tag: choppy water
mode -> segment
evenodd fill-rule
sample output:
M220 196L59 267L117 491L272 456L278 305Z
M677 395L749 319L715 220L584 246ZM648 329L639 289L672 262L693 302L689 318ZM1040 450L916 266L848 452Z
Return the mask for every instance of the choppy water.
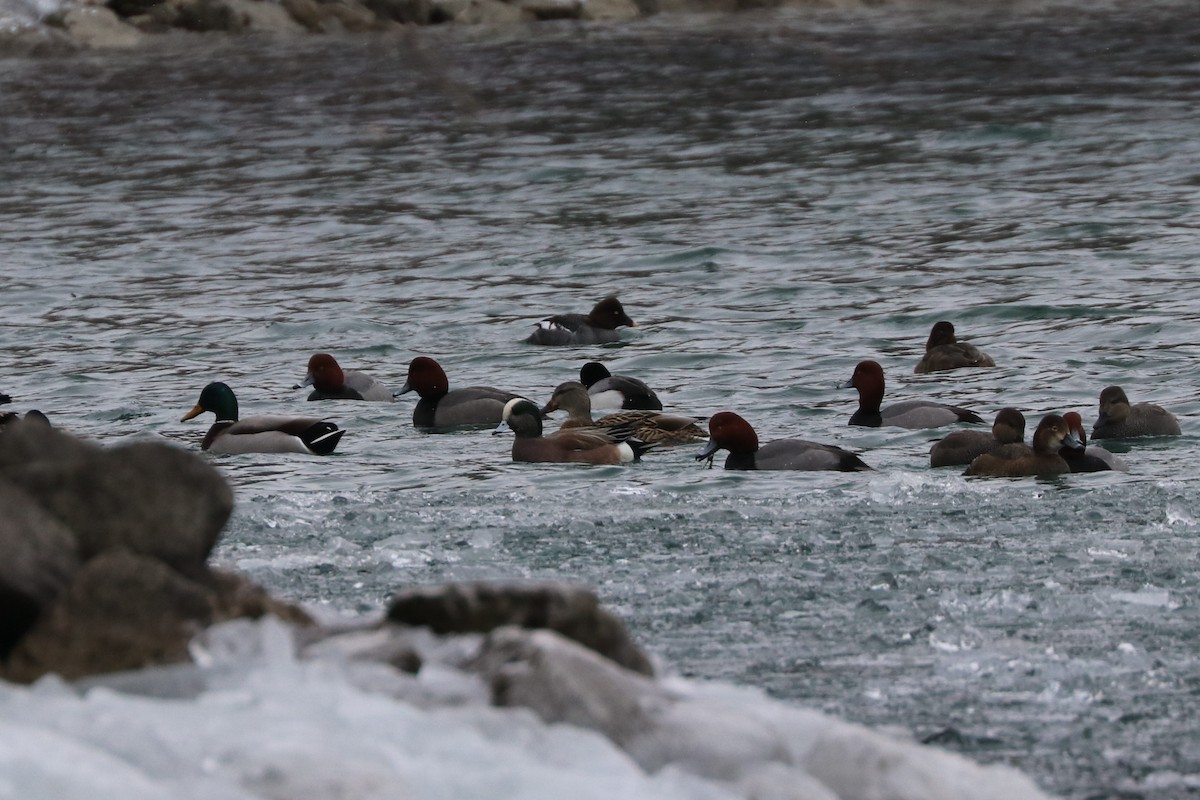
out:
M904 727L982 760L1014 763L1064 798L1186 797L1200 788L1198 616L1197 326L1200 321L1200 19L1181 3L795 11L761 16L665 18L623 26L546 25L495 32L424 30L393 39L173 40L144 52L0 63L0 211L3 389L71 430L109 440L149 432L195 448L205 425L177 422L210 379L232 384L246 413L314 411L292 387L318 349L399 386L413 355L438 357L455 385L493 384L542 399L592 357L651 382L672 410L742 412L765 439L800 435L859 449L875 474L727 474L695 464L687 447L627 468L511 465L507 439L480 433L432 436L412 431L408 396L394 405L323 404L350 433L334 457L218 456L240 499L218 558L291 597L341 612L376 613L396 587L463 578L558 578L591 583L672 671L748 684L859 721ZM987 482L926 466L931 433L847 428L854 393L834 388L867 356L886 366L890 396L956 399L990 415L1013 404L1030 416L1074 409L1093 421L1099 389L1114 382L1181 415L1184 437L1129 447L1130 473ZM565 350L522 345L531 323L551 311L580 310L616 291L640 326L619 346ZM945 317L997 359L997 370L938 376L911 375L931 323Z

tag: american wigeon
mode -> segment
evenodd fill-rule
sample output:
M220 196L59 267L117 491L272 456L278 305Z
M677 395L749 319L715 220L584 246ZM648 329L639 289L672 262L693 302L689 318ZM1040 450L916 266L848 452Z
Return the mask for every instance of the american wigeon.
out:
M656 445L631 439L621 441L608 434L595 429L566 429L543 436L541 413L537 406L528 400L518 398L507 402L503 412L503 420L493 433L500 434L507 426L515 435L512 450L512 461L535 463L557 463L570 462L615 465L639 460L640 455Z
M313 417L299 417L276 415L263 415L239 419L237 399L229 386L220 382L212 382L202 390L197 405L182 417L181 421L187 421L205 412L213 412L217 418L205 436L200 449L218 453L277 453L292 452L326 455L333 452L345 432L334 423Z
M604 430L630 431L634 439L667 445L702 441L708 438L708 434L699 424L703 419L648 410L635 410L621 411L593 420L591 397L583 383L571 381L559 385L541 411L544 416L557 410L568 412L568 418L561 424L560 429L581 428L598 428Z

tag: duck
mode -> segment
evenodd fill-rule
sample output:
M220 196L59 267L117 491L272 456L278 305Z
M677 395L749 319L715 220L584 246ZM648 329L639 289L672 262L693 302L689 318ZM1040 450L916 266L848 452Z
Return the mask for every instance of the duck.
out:
M1099 446L1088 446L1087 439L1081 415L1073 410L1062 415L1068 427L1080 442L1080 448L1063 447L1059 452L1067 462L1072 472L1091 472L1117 470L1124 471L1128 469L1124 462L1112 453Z
M1092 432L1092 439L1115 439L1151 436L1181 436L1180 424L1175 416L1160 406L1152 403L1142 402L1131 405L1125 392L1120 386L1112 385L1102 390L1099 399L1099 415Z
M636 327L636 323L628 316L617 297L609 296L598 302L588 314L571 313L554 315L541 320L526 341L531 344L560 346L601 344L620 341L620 336L616 329L621 326Z
M779 439L760 446L756 432L746 420L734 412L723 411L713 415L709 421L710 438L704 448L695 455L696 460L708 459L710 463L717 452L722 449L729 451L724 466L725 470L793 470L812 471L827 470L848 472L873 470L858 455L836 446L798 439Z
M926 343L925 353L914 368L914 373L918 374L972 367L994 367L995 363L992 358L971 344L957 340L954 325L948 321L938 321L932 328Z
M12 402L11 396L7 395L9 394L0 393L0 404L7 404Z
M300 383L291 388L298 389L308 386L315 387L307 399L311 401L334 399L342 399L379 402L394 402L395 396L392 390L376 379L362 372L354 370L344 371L334 357L327 353L318 353L311 356L308 362L306 374Z
M974 459L963 474L969 476L1019 477L1026 476L1051 476L1069 473L1072 469L1060 453L1062 447L1077 449L1082 447L1078 438L1069 428L1063 417L1057 414L1048 414L1042 418L1033 434L1031 448L1024 445L1010 444L993 453L982 454Z
M637 378L621 375L612 375L606 366L599 362L592 361L584 364L580 370L580 380L590 394L593 408L602 410L613 409L662 411L664 407L655 392L645 383Z
M985 453L993 452L1004 445L1023 442L1026 423L1024 416L1018 409L1007 407L1000 410L995 417L991 432L972 430L958 430L952 432L933 444L929 453L931 467L956 466L969 465L974 458Z
M649 410L628 410L606 415L596 420L592 419L592 399L584 385L576 381L568 381L556 387L550 399L540 411L543 416L558 410L565 410L569 417L560 425L560 430L575 428L595 428L610 431L631 431L632 437L645 442L653 442L664 445L681 444L707 440L710 434L698 424L703 422L703 418L675 415Z
M871 427L890 426L912 429L921 429L939 427L959 422L984 423L983 419L973 411L966 408L928 401L918 400L903 401L881 409L885 385L882 366L873 360L865 360L858 363L850 379L843 383L840 388L857 388L859 396L859 407L849 420L850 425Z
M223 382L212 382L205 386L196 405L182 417L181 422L190 420L205 412L212 412L217 419L206 433L201 445L202 450L217 453L283 453L290 452L327 455L333 452L345 432L334 423L314 417L263 415L239 419L237 399L231 388Z
M520 396L514 393L486 386L474 386L450 390L447 375L439 363L431 357L418 356L409 363L406 382L400 390L400 394L416 391L420 398L413 411L413 426L420 428L460 428L493 426L501 421L506 403Z
M504 432L507 426L515 435L512 450L513 462L538 463L564 463L568 462L612 465L628 463L640 460L641 455L656 445L630 438L623 441L607 433L594 429L566 429L544 436L541 413L536 404L523 398L514 398L506 403L502 413L502 420L492 434L497 435Z

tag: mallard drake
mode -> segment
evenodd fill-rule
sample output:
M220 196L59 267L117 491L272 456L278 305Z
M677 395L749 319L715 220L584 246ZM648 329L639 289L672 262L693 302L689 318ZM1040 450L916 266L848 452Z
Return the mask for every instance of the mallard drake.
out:
M181 421L187 421L205 412L213 412L217 419L207 432L201 445L202 450L220 453L275 453L292 452L326 455L333 452L345 432L334 423L313 417L295 417L279 415L261 415L239 420L237 399L229 386L221 382L212 382L202 390L197 405L182 417Z
M591 397L582 383L570 381L557 386L549 401L541 410L543 415L559 410L567 411L568 417L560 426L560 430L587 428L594 428L610 431L630 431L633 438L647 442L654 442L665 445L689 443L706 440L709 434L699 424L704 418L667 414L660 411L642 410L621 411L603 416L596 420L592 419Z

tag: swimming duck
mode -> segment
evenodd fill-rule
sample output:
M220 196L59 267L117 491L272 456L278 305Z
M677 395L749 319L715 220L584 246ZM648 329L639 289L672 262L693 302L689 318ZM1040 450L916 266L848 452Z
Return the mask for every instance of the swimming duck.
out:
M502 413L503 420L493 434L503 433L506 426L514 432L515 437L512 449L512 460L517 462L540 463L574 462L596 464L620 464L639 460L641 455L656 445L632 439L621 441L606 433L593 429L566 429L543 437L541 413L535 404L522 398L515 398L506 404Z
M622 375L613 375L601 362L586 362L580 369L580 380L592 397L592 408L597 409L655 410L661 411L664 407L656 394L642 380Z
M925 353L914 369L917 374L971 367L994 367L995 363L992 358L971 344L957 341L954 325L947 321L938 321L932 328L927 340Z
M229 386L221 382L212 382L202 390L197 405L182 417L181 421L187 421L205 412L213 412L217 419L207 432L201 445L202 450L220 453L275 453L292 452L326 455L333 452L345 432L334 423L313 417L293 417L278 415L261 415L239 420L237 400Z
M1068 473L1072 470L1060 453L1061 447L1078 448L1082 446L1063 418L1056 414L1048 414L1041 420L1033 435L1032 448L1016 444L1009 444L994 453L983 454L974 459L963 474L968 475L1010 477L1033 476L1050 476Z
M543 416L559 409L568 412L568 418L560 425L560 430L574 428L595 428L609 430L631 431L633 438L646 442L653 442L666 445L707 440L709 434L698 424L703 418L675 415L649 410L631 410L618 412L593 420L591 397L582 383L570 381L557 386L549 401L541 410Z
M985 422L978 414L965 408L928 401L919 400L903 401L881 409L885 386L883 369L876 361L866 360L858 364L849 380L842 384L840 388L857 388L859 396L859 407L850 419L849 424L870 427L893 426L911 429L919 429L939 427L959 422Z
M307 399L311 401L330 399L342 399L381 402L392 402L396 399L393 391L374 378L362 372L353 370L344 371L332 355L325 353L318 353L311 356L308 362L306 374L301 382L292 388L297 389L310 385L314 387Z
M534 332L525 340L529 343L543 345L587 345L620 341L620 337L616 329L620 326L636 327L636 323L629 318L618 299L613 295L600 300L587 315L575 313L551 316L538 323Z
M480 427L494 425L501 422L505 404L519 396L513 393L486 386L476 386L450 390L447 376L440 364L432 358L421 356L410 361L406 380L399 394L416 391L420 398L413 411L413 425L422 428Z
M1181 428L1175 416L1158 405L1144 402L1131 405L1123 389L1118 386L1109 386L1102 390L1099 400L1099 415L1092 432L1092 439L1113 438L1128 438L1148 436L1170 436L1181 435Z
M1067 462L1072 472L1091 472L1115 470L1126 471L1127 467L1123 461L1110 452L1098 446L1089 446L1081 417L1077 412L1072 411L1063 414L1064 421L1080 442L1080 448L1063 447L1059 452Z
M1026 422L1021 412L1014 408L1006 407L996 414L991 432L972 430L958 430L952 432L934 444L930 450L930 467L938 467L970 464L974 458L985 453L993 452L1004 445L1023 442Z
M696 460L711 459L721 448L730 451L723 467L727 470L798 470L871 471L870 467L855 454L839 447L798 439L781 439L760 446L756 432L745 419L733 412L718 412L709 420L710 438L705 447L695 456Z

